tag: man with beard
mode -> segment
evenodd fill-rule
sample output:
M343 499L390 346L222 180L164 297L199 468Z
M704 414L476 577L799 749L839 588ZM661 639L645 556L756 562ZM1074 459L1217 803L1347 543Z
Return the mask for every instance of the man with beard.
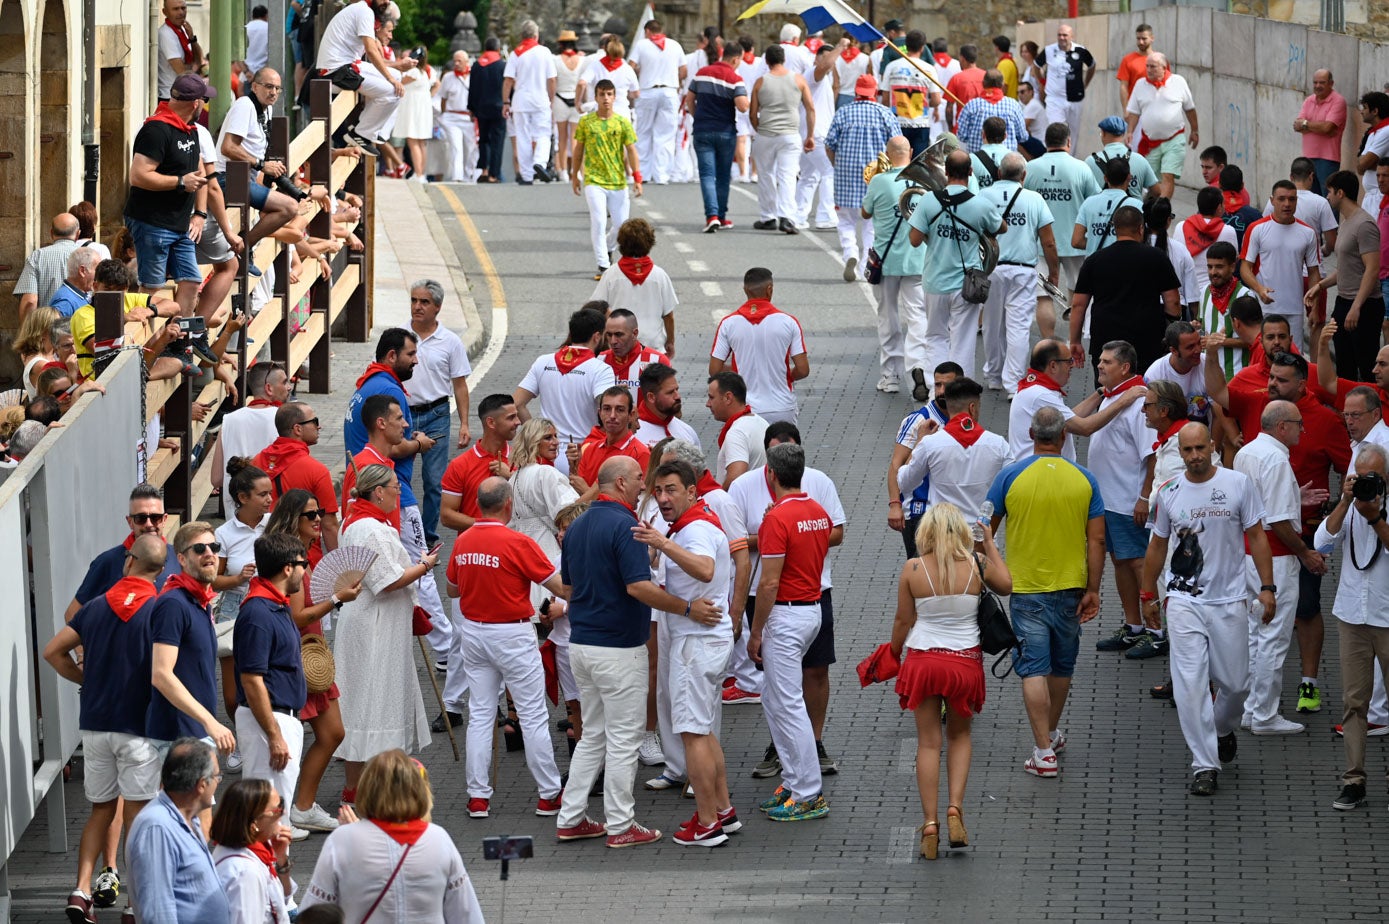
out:
M662 440L668 438L679 438L700 446L698 435L692 427L681 419L682 404L676 370L668 364L653 363L646 366L639 374L637 438L648 446L654 446Z

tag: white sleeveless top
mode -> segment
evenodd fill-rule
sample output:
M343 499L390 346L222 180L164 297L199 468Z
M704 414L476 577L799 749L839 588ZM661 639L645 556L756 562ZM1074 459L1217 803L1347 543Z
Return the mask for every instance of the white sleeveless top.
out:
M971 571L963 594L934 595L935 589L928 571L926 575L934 596L915 598L917 618L907 637L905 647L917 650L940 648L958 651L976 647L980 644L977 617L979 592L969 593L971 585L977 587L978 574Z
M31 374L36 367L49 361L49 357L41 353L32 357L25 365L22 374L22 384L26 395L29 400L36 398L38 393L36 387L31 380Z

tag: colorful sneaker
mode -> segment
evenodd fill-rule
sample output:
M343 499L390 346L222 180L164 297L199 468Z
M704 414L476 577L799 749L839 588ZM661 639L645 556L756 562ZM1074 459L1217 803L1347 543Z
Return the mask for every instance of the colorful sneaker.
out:
M1342 789L1339 795L1331 804L1334 809L1342 811L1349 811L1366 804L1366 788L1364 784L1346 784Z
M1152 633L1144 631L1141 636L1124 654L1124 658L1137 660L1165 656L1169 653L1169 637L1165 634L1161 637L1154 636Z
M1067 740L1066 736L1062 733L1058 732L1055 738L1051 739L1052 750L1059 755L1066 748Z
M489 800L480 798L469 798L467 805L467 811L470 818L485 818L489 817L490 811L490 804Z
M781 805L790 800L790 793L786 790L785 786L778 786L770 798L759 803L759 810L765 813Z
M644 788L653 791L663 791L684 786L684 781L668 776L664 772L657 777L649 780L644 783Z
M102 869L95 878L92 896L92 905L97 908L105 908L113 906L118 899L120 891L120 880L116 870L109 866Z
M752 776L759 779L768 778L780 774L782 767L774 744L770 744L766 750L763 760L756 765L752 772Z
M93 902L86 894L79 890L75 890L69 894L65 911L68 919L73 924L96 924L96 918L93 908Z
M816 747L820 770L823 775L837 775L838 771L838 765L836 760L832 756L828 754L822 741L816 741Z
M296 827L312 831L331 832L339 826L339 822L315 802L310 809L301 811L292 806L290 812L291 824Z
M585 817L576 825L569 827L557 827L556 832L557 841L569 841L602 837L607 833L604 826Z
M1208 769L1196 772L1189 787L1190 794L1198 796L1212 796L1218 788L1218 771Z
M1389 725L1384 725L1373 723L1367 723L1367 737L1381 737L1389 735ZM1343 726L1340 724L1333 725L1333 733L1338 736L1344 736Z
M736 684L736 678L732 676L727 676L722 682L722 689L728 689Z
M1034 755L1025 761L1024 768L1025 772L1038 777L1047 778L1057 777L1059 773L1059 764L1055 755L1039 758Z
M809 800L801 803L788 798L783 804L768 811L767 816L768 820L778 822L794 822L817 819L827 816L829 809L828 804L822 793Z
M723 705L754 704L760 704L762 700L761 694L745 691L734 684L723 689L722 694Z
M718 812L718 822L723 829L725 834L732 834L741 830L743 824L737 817L735 808L731 806ZM692 818L681 824L681 829L697 822L697 813Z
M536 816L548 817L555 816L560 812L562 802L563 790L553 798L549 799L542 797L538 798L535 811Z
M1096 643L1095 648L1099 651L1124 651L1136 644L1146 633L1141 631L1136 633L1131 632L1126 624L1121 624L1115 631L1100 638Z
M734 228L734 222L730 219L724 218L721 222L721 227L726 230Z
M641 764L648 766L658 766L666 763L658 732L649 730L645 734L643 741L638 750L638 759Z
M728 836L724 831L720 822L716 819L714 823L706 827L700 824L697 814L689 821L682 825L673 836L674 841L683 846L692 846L715 847L728 842Z
M658 829L648 829L642 825L634 822L628 829L617 835L609 835L607 839L607 846L611 848L622 848L653 843L661 839L662 835Z
M1301 713L1312 713L1319 712L1321 708L1321 694L1319 689L1315 684L1304 682L1299 684L1297 711Z

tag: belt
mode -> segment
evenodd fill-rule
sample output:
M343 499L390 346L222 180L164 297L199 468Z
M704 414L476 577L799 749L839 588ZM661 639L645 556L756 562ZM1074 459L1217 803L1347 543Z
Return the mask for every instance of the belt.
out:
M466 620L481 624L502 625L506 625L517 624L525 622L531 622L532 618L529 616L515 619L499 620L483 620L464 616Z
M1035 264L1029 264L1021 262L1011 261L1003 261L1001 260L997 262L997 266L1010 266L1030 268L1035 269Z
M786 600L779 600L773 601L775 605L781 606L802 607L819 605L821 601L817 600L802 600L798 601Z
M470 115L471 113L466 110L446 110L444 114L451 114Z
M677 89L676 87L667 85L654 85L646 89Z
M414 413L423 413L428 412L448 403L449 398L446 396L436 400L417 405L410 405L410 410Z
M297 719L299 715L299 710L293 708L276 706L272 706L272 712L277 713L284 714Z

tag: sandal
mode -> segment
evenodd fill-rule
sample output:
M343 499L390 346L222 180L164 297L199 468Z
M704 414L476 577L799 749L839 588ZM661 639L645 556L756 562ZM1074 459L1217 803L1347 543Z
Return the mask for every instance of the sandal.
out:
M950 847L955 848L968 846L968 834L963 821L962 809L958 806L950 805L947 809L947 821ZM951 814L952 810L956 814Z
M938 822L930 821L917 828L917 832L920 837L920 855L926 859L934 861L938 856Z

